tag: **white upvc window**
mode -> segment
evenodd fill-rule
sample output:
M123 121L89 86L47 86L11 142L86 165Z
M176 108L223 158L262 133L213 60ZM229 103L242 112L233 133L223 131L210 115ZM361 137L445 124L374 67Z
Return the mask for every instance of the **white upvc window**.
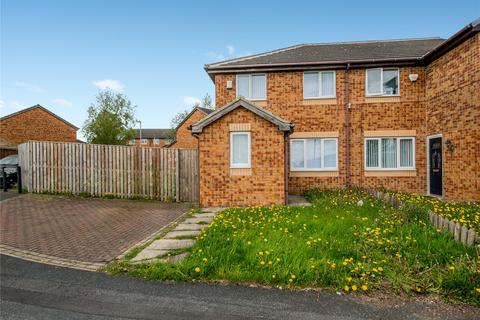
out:
M411 137L378 137L373 138L365 138L365 144L364 148L365 158L365 170L411 170L415 169L415 138Z
M158 138L154 138L153 140L153 144L156 145L160 144L160 139Z
M304 72L303 83L303 91L304 99L334 98L335 98L336 94L336 76L335 71L322 71L318 72Z
M251 136L250 132L230 132L230 168L251 168Z
M266 74L238 74L236 80L236 93L237 97L241 96L253 101L258 100L266 100Z
M372 69L366 69L366 96L399 96L399 68L374 68Z
M128 144L131 145L135 145L135 139L133 139L129 141Z
M309 138L307 139L291 139L290 146L290 156L291 160L290 163L291 171L334 171L338 170L338 138Z
M148 140L144 138L141 139L141 144L144 145L148 143Z

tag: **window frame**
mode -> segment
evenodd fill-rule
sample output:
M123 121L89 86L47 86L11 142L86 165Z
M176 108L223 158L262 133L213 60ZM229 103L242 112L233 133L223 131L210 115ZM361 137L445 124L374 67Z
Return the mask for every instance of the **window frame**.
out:
M336 71L334 70L323 70L321 71L304 71L302 81L303 99L306 100L325 99L329 99L336 98ZM306 97L305 94L305 74L307 74L308 73L315 73L317 74L319 90L318 91L320 95L316 97ZM334 94L332 95L324 96L323 97L321 87L322 89L322 84L321 75L323 73L333 73Z
M239 81L238 80L239 76L248 76L249 80L248 90L249 92L249 96L251 97L243 97L251 101L266 101L268 93L267 92L267 74L265 73L252 73L250 74L237 74L236 77L236 89L235 87L236 94L236 98L241 97L238 93L238 85ZM265 97L260 99L255 99L251 98L252 90L252 76L264 76L265 78Z
M383 68L384 67L381 67L377 68L369 68L365 69L365 93L366 97L395 97L400 96L400 68L393 67L389 67ZM397 72L398 78L398 93L394 94L388 94L384 93L383 82L383 74L385 69L388 70L396 70ZM380 77L381 93L369 93L368 90L368 70L380 70Z
M230 150L229 155L230 153L230 168L234 169L237 168L251 168L251 132L247 131L233 131L235 132L230 132L230 139L229 144ZM247 163L241 163L237 164L233 163L233 136L235 136L236 135L247 135L247 159L248 159Z
M290 139L290 171L295 172L302 172L323 171L338 171L338 161L339 157L338 152L338 138L330 137L313 137L311 138L294 138ZM307 168L307 155L306 140L311 140L313 139L320 139L321 141L320 153L321 167L319 168ZM293 162L292 153L293 148L292 146L294 141L303 141L304 161L304 168L297 168L293 166ZM325 151L324 146L324 142L327 140L335 141L336 152L335 157L335 167L325 167L324 164Z
M144 145L148 144L148 138L143 138L140 140L140 144L142 145Z
M416 170L416 137L406 136L384 136L380 137L364 137L364 171L395 171ZM392 138L397 139L396 148L396 164L397 164L396 168L383 168L381 159L382 151L382 146L381 139L390 139ZM400 140L412 140L412 147L413 165L409 167L401 167L400 164L401 155L400 154ZM367 167L367 140L378 140L378 161L379 167Z

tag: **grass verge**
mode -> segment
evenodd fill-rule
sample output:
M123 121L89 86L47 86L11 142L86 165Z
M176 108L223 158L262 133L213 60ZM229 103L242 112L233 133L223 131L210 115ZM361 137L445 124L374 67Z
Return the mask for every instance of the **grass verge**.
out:
M440 233L429 224L425 209L397 209L364 193L351 191L313 191L308 193L308 197L313 203L313 207L265 207L231 208L218 214L208 229L203 231L188 257L179 264L158 263L130 266L115 271L150 279L173 280L226 280L239 283L244 282L281 287L300 288L306 287L325 288L346 293L378 291L417 294L437 294L449 300L461 301L475 305L480 305L480 263L473 247L466 247L456 242L447 234Z

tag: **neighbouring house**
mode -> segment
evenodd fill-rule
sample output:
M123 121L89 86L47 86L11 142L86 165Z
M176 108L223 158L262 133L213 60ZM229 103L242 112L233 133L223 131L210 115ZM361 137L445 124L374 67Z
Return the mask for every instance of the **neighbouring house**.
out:
M22 143L30 140L47 141L77 142L77 133L78 127L65 120L42 106L38 104L33 106L5 116L0 119L0 154L13 154L12 150L16 150L17 146Z
M136 135L136 139L129 141L129 145L144 147L164 147L169 141L168 134L171 129L135 129Z
M311 188L341 188L353 186L384 188L461 200L480 200L480 20L476 20L446 40L437 38L310 44L303 44L269 52L206 65L205 69L215 84L216 110L191 126L192 134L198 138L200 178L200 205L206 206L285 204L289 194L300 194Z
M215 110L201 107L195 107L183 120L183 121L179 123L175 129L175 139L171 143L166 145L165 147L175 148L179 148L198 149L198 141L192 134L190 130L190 126L204 118L207 115L213 112Z

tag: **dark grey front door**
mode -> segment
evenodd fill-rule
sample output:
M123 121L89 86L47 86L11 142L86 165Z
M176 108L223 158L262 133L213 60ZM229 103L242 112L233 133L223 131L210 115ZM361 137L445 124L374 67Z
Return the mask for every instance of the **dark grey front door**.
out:
M443 188L442 181L443 161L442 156L442 138L440 137L429 139L429 161L430 165L429 172L430 179L429 180L429 190L430 194L435 195L442 196L442 192Z

